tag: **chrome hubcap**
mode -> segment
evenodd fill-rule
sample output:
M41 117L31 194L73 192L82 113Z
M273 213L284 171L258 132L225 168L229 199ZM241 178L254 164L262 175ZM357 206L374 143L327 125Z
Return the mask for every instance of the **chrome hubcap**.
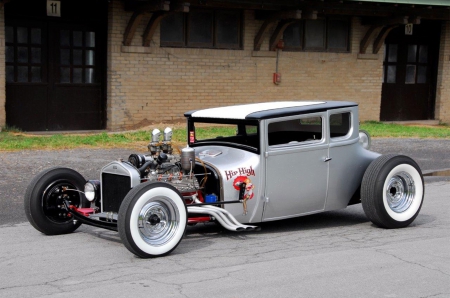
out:
M415 184L413 179L408 173L404 172L400 172L390 178L389 182L385 191L386 193L387 202L391 210L397 213L405 212L411 205L413 201L415 194Z
M179 225L180 220L180 216L172 202L172 201L165 197L160 197L156 198L152 198L151 201L147 202L140 211L138 221L139 232L143 240L147 243L153 246L158 246L163 245L169 241L174 235Z

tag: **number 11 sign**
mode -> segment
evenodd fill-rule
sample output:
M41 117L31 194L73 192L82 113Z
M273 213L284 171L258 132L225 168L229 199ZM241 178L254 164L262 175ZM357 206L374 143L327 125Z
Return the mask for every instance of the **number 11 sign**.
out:
M50 1L48 0L47 3L47 16L58 17L62 16L61 15L61 5L60 1Z

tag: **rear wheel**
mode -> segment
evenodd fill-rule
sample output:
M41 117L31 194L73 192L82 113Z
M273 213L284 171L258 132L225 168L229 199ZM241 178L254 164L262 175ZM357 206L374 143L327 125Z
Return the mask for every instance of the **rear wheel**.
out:
M166 255L176 248L181 241L185 231L187 223L187 210L183 198L176 188L170 185L159 182L154 183L147 183L141 184L132 189L127 195L120 206L118 220L118 230L122 241L128 250L140 257L145 258L161 256Z
M82 190L86 181L80 173L68 168L55 167L44 171L38 174L30 183L26 191L24 198L24 203L25 213L28 220L34 228L43 233L49 235L65 234L72 232L78 228L82 223L74 223L73 219L64 207L64 200L70 201L70 205L78 207L83 207L88 203L83 194L77 191Z
M400 228L405 227L412 223L419 213L423 202L424 192L424 186L423 177L420 169L416 162L407 156L397 155L383 155L371 163L367 169L363 178L361 188L361 198L363 209L370 220L375 224L384 228Z

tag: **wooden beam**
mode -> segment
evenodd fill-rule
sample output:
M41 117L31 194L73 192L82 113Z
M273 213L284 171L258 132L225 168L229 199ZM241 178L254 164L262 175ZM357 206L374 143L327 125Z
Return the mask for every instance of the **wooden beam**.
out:
M279 22L270 39L269 48L270 51L275 51L278 42L282 37L285 30L288 26L298 21L298 19L287 19ZM304 19L317 19L317 11L307 11L302 13L301 18Z
M135 10L130 18L124 33L123 41L123 45L130 46L138 26L139 26L140 22L145 14L151 12L165 11L169 11L170 7L170 1L157 0L155 1L150 1L144 5L140 6L139 9ZM148 29L151 30L152 28ZM151 41L151 36L150 39Z
M366 53L366 51L370 43L374 37L378 29L381 27L393 25L397 25L406 24L408 23L408 18L409 17L405 16L404 17L400 17L388 19L383 19L379 20L373 25L369 28L364 37L361 41L360 46L360 53L362 54Z
M261 47L263 40L264 35L268 29L271 24L277 20L270 19L266 19L262 25L261 26L256 36L255 35L254 45L254 49L255 51L259 51Z
M261 26L256 36L255 35L254 45L254 49L255 51L259 51L261 47L264 37L265 33L267 32L271 25L281 19L292 19L296 20L301 19L302 11L298 10L293 10L295 11L285 11L277 12L268 17Z
M373 47L373 54L378 54L379 51L384 43L385 40L389 33L395 28L399 26L400 26L400 24L396 24L394 25L389 25L382 28L374 42ZM419 17L412 17L414 18L409 18L408 22L417 25L421 23L421 18Z
M157 27L160 23L163 18L175 12L154 12L152 16L147 25L143 35L143 46L147 47L151 45L150 44L154 34Z
M144 14L143 12L134 12L129 21L125 31L124 34L123 41L123 45L127 46L131 45L131 43L137 28Z
M391 25L383 27L383 28L378 35L374 42L373 47L373 54L378 54L379 51L384 43L385 39L387 36L391 31L392 30L401 25L397 24L399 25Z
M189 12L189 8L190 4L188 3L173 3L175 4L171 4L171 9L170 11L166 11L154 12L146 27L144 31L143 38L143 46L148 47L149 47L154 34L158 25L159 25L163 18L173 13L177 12L181 12L185 13Z
M297 21L295 20L290 19L288 20L283 20L279 22L270 39L269 48L270 51L275 51L278 41L282 38L283 34L283 33L288 26Z

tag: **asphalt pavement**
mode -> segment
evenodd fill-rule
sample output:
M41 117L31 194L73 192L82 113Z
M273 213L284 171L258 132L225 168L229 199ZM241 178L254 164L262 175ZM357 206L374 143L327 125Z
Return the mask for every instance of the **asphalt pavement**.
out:
M413 223L405 229L387 230L378 228L368 221L360 205L354 205L342 210L263 224L261 232L235 233L229 232L214 224L190 226L180 245L168 256L155 259L138 259L122 245L118 233L82 225L75 233L59 236L43 236L27 223L23 211L23 194L28 183L37 172L52 166L66 166L76 169L87 178L97 178L101 167L112 160L126 157L135 150L114 149L110 150L77 149L56 151L26 151L0 154L0 274L0 297L129 297L145 295L155 297L409 297L450 297L450 188L449 177L427 177L425 199L421 212ZM425 173L450 169L449 140L385 139L375 139L372 148L376 152L405 154L414 158Z

